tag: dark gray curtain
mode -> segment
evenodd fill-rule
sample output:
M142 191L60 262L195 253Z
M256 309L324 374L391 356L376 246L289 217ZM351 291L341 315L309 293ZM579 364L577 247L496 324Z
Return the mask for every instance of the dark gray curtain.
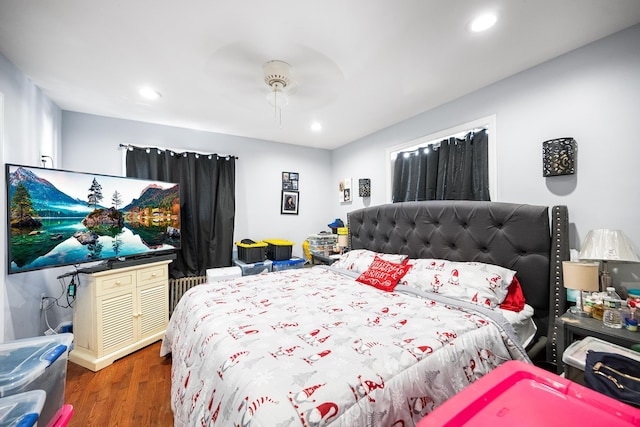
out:
M485 129L475 132L470 132L463 138L452 138L446 139L428 148L423 148L413 151L399 153L394 164L394 171L392 197L393 202L432 200L490 200L488 173L488 135Z
M170 264L170 273L173 278L205 275L208 268L231 266L232 260L233 240L235 213L235 156L222 157L215 154L207 155L191 153L177 153L165 150L132 147L128 147L126 158L126 176L179 183L180 187L181 229L181 248L177 254L177 259Z

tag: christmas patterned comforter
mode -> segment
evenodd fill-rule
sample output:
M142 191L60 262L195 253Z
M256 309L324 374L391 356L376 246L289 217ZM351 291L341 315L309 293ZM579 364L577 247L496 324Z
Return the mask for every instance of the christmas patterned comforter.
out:
M509 329L491 310L434 294L404 291L409 286L399 285L394 292L386 292L355 281L352 273L318 266L313 268L282 271L196 286L184 295L173 313L162 346L162 354L172 353L172 406L176 426L365 426L412 426L427 413L472 382L509 359L527 360L526 354Z

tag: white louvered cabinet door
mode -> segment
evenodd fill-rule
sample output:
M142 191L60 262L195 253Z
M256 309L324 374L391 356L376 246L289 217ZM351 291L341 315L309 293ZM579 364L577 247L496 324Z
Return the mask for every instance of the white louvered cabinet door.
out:
M132 344L136 341L134 309L134 298L133 287L128 292L118 295L108 295L99 298L97 302L98 335L97 339L98 347L97 356L101 357Z
M168 282L165 280L159 282L137 287L137 299L138 303L135 315L137 322L137 334L141 340L164 332L168 323Z

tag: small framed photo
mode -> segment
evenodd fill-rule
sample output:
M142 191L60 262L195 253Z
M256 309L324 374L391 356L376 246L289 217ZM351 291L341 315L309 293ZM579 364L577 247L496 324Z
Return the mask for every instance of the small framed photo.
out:
M342 203L350 203L352 200L351 188L352 182L351 178L345 178L339 182L338 190L339 194L339 201Z
M298 184L299 180L299 176L297 172L282 172L282 190L299 190Z
M297 215L299 206L299 191L290 191L282 190L281 203L281 214L292 214Z

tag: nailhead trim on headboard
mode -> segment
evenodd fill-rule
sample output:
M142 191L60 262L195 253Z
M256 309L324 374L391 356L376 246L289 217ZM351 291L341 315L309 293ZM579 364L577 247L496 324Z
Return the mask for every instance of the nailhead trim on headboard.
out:
M558 327L555 322L557 318L563 315L566 309L566 290L564 289L562 271L562 261L570 259L569 240L569 229L568 210L566 206L554 206L552 209L552 255L551 260L552 264L550 269L552 290L550 304L552 311L550 315L547 348L547 361L557 365L558 361L557 349Z

